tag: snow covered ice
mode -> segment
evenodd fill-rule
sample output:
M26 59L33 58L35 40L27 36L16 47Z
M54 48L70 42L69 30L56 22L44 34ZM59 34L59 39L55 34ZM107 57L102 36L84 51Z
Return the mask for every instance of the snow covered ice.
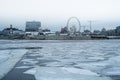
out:
M6 44L0 47L3 48L5 48L9 46L16 47L25 47L29 46L34 47L42 47L42 49L37 50L39 49L28 50L24 49L16 50L1 50L0 61L0 70L3 63L7 65L10 65L6 63L4 61L8 61L13 59L9 58L12 55L19 57L17 60L16 58L14 63L13 61L14 64L10 64L13 65L6 71L3 68L2 72L8 72L15 64L17 62L18 62L25 53L30 57L26 57L21 60L21 62L25 65L23 66L19 66L15 68L31 68L27 70L22 74L30 74L35 76L36 80L111 80L111 74L112 76L116 75L120 75L120 51L119 46L120 48L120 41L118 40L98 40L91 41L93 40L86 41L88 40L66 41L62 40L62 41L49 40L43 41L33 41L35 40L29 41L10 41L8 44L8 41L2 41ZM1 45L3 43L1 42L0 42Z

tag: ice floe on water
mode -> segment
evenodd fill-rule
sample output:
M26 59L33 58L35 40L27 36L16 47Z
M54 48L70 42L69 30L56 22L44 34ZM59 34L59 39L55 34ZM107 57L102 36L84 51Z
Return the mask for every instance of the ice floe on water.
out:
M18 67L14 67L20 69L27 68L31 68L31 66L20 66Z
M120 56L116 56L118 57L111 58L107 61L105 62L108 63L108 64L105 69L103 69L102 73L105 75L111 76L118 75L120 76Z
M24 59L20 61L24 63L25 64L29 64L34 65L39 62L36 60L36 61L33 59Z
M0 64L4 62L9 59L9 57L13 56L9 54L11 52L8 50L4 51L3 49L1 52L0 50Z
M62 69L65 71L72 73L85 75L89 75L100 76L94 72L90 71L91 70L81 69L73 68L69 68L63 67Z
M24 74L28 74L35 75L37 70L36 68L31 68L33 69L30 69L24 72Z
M5 48L6 46L19 47L25 47L29 46L36 47L42 47L42 49L27 49L29 50L26 55L21 61L23 63L22 66L18 66L15 68L20 69L26 68L28 70L23 73L26 74L31 74L35 76L36 80L111 80L109 76L114 75L119 75L120 73L120 48L119 50L120 45L119 41L109 40L111 41L88 41L84 40L86 41L21 41L15 42L17 41L11 41L11 44L7 43L1 47ZM21 49L22 50L13 50L4 51L0 53L6 53L1 55L0 58L0 70L4 68L1 68L1 63L4 64L3 61L9 61L8 63L4 63L7 64L3 66L5 66L9 67L8 64L12 65L13 66L9 68L12 68L15 63L25 54L25 51ZM13 54L15 52L15 54L10 55L9 56L9 52L12 51ZM2 71L5 73L7 70L7 73L10 69L8 71L6 68L6 71ZM16 57L20 57L18 58L16 60ZM13 61L10 60L15 60Z
M81 69L74 68L60 67L39 67L38 66L37 71L35 74L36 80L110 80L110 78L106 77L101 77L97 74L89 70Z
M109 77L109 75L118 75L120 71L119 66L119 59L120 57L116 57L118 56L120 51L118 48L120 45L114 45L117 43L115 42L114 41L112 45L111 42L98 41L92 42L94 41L85 41L81 42L72 42L74 43L69 42L63 43L65 42L47 43L39 43L43 48L37 51L31 51L30 57L36 57L35 59L23 59L22 62L27 64L33 64L33 65L35 68L30 69L24 73L29 74L35 75L36 79L39 80L111 80ZM38 66L40 67L36 67L36 65ZM40 57L37 57L38 55ZM107 44L107 48L106 46Z
M104 75L112 76L116 76L114 75L118 76L119 75L120 77L120 67L112 67L107 69L106 69L103 71Z
M10 71L14 66L21 58L26 52L28 50L3 50L5 51L0 51L0 79Z

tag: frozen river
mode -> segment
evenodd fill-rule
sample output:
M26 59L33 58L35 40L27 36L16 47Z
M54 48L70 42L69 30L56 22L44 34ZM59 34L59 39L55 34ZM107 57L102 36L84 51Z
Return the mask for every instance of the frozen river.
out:
M30 75L29 74L34 76L36 80L120 80L120 40L68 40L56 40L58 41L52 40L45 40L41 41L29 40L13 40L15 41L9 40L1 40L0 43L0 78L4 77L12 68L19 69L26 69L23 73L23 75L26 74ZM35 47L32 49L28 49L28 47ZM15 65L19 60L19 65ZM38 48L41 47L40 49Z

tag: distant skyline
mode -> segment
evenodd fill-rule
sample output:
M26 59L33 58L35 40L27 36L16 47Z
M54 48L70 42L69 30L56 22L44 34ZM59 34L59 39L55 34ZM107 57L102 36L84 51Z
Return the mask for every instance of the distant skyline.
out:
M60 30L60 28L65 26L67 21L69 18L70 17L74 16L78 17L81 22L82 27L83 26L87 26L88 27L85 27L89 29L89 25L88 20L90 20L94 21L92 25L92 28L95 29L99 29L99 30L104 27L107 29L114 29L115 27L120 25L120 4L119 6L120 0L0 0L0 30L1 30L6 27L9 27L10 24L13 24L13 27L18 27L16 28L24 29L25 27L25 22L28 21L41 21L43 29L44 28L48 28L53 30Z

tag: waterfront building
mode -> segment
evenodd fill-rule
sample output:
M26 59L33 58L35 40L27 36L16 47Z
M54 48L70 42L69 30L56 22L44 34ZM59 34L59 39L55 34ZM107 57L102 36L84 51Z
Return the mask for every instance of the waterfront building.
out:
M6 28L1 31L0 37L5 38L19 38L20 39L24 37L25 33L25 31L20 30L16 28L13 28L11 24L9 28Z
M66 33L68 34L68 27L63 27L65 28L61 28L61 32L59 32L63 34Z
M25 32L16 28L13 28L11 24L9 28L7 28L3 29L2 32L8 34L13 35L20 34L24 34Z
M103 27L100 34L103 35L107 36L107 30L104 28Z
M115 30L118 37L119 35L120 37L120 26L117 26Z
M38 32L40 27L41 27L41 22L37 21L27 21L26 23L26 27L25 31L28 32Z
M39 35L39 32L35 31L37 32L25 32L26 36L29 37L33 37L33 38Z
M13 34L13 31L18 30L17 28L12 28L12 26L11 24L9 28L2 29L4 30L1 31L7 34Z
M83 30L85 31L81 34L84 35L90 35L91 33L91 31L89 30Z

